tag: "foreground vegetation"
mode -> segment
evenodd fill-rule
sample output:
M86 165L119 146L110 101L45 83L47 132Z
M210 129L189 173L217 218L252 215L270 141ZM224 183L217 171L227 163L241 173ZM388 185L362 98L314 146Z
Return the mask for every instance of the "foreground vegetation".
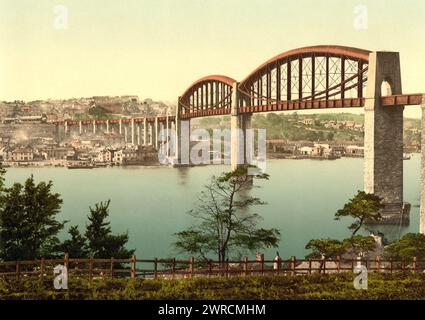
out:
M49 280L24 279L19 281L0 279L0 299L160 299L262 299L266 300L287 299L425 299L425 274L396 273L392 274L369 274L368 290L356 290L353 285L354 274L350 273L343 274L299 276L268 276L217 278L199 278L180 280L111 279L95 280L79 279L72 277L69 282L69 290L56 291L53 287L53 282Z

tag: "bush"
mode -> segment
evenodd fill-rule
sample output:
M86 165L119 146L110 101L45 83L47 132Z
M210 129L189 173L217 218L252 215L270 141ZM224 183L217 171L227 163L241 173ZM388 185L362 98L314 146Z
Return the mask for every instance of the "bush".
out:
M425 274L398 273L392 274L374 273L369 274L368 290L356 290L353 285L354 274L350 273L340 273L342 274L321 275L317 274L300 276L259 276L251 277L211 278L203 277L182 280L148 279L95 279L91 281L81 278L71 277L68 285L69 290L54 290L52 279L39 280L35 279L8 280L0 279L0 299L6 299L164 299L200 299L205 300L228 299L261 299L270 300L277 299L281 300L302 299L425 299Z

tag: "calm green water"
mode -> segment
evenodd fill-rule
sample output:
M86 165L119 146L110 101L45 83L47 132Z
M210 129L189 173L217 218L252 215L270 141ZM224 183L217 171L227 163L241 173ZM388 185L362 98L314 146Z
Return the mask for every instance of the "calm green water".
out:
M192 207L199 192L210 176L229 169L225 165L187 168L150 167L118 168L109 168L90 170L70 170L63 168L9 168L6 178L9 185L13 181L23 182L31 173L39 181L53 180L54 184L54 191L61 194L64 202L59 218L72 221L67 225L76 224L81 226L80 231L85 225L89 206L103 200L111 199L111 219L113 232L128 231L130 236L129 247L137 249L136 253L139 258L170 257L175 254L172 245L174 233L188 226L192 218L185 213ZM349 235L347 228L351 220L333 221L334 213L358 190L363 188L363 160L346 158L333 161L301 160L267 160L267 172L271 177L270 181L264 183L254 192L268 203L257 210L264 217L263 226L280 228L282 237L279 249L281 256L286 257L293 255L300 257L306 255L305 244L312 238L328 237L341 238ZM405 175L405 185L404 192L405 200L412 203L411 223L407 229L396 226L379 228L388 237L396 237L408 231L418 232L420 182L419 178L420 162L420 155L414 155L411 160L404 161ZM266 251L266 256L273 258L275 249Z

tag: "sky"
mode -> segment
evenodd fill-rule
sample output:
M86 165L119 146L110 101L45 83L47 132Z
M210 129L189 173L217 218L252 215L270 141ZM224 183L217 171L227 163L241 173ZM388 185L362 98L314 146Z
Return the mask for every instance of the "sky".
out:
M425 92L425 1L421 0L256 0L48 0L0 0L0 101L28 100L134 94L144 98L174 102L193 81L209 74L222 74L241 80L260 64L281 52L300 47L323 44L345 45L371 50L400 51L403 93ZM355 29L356 9L357 5L366 5L368 18L367 29ZM404 115L419 117L421 108L408 106ZM67 8L67 27L62 29L64 13L63 8Z

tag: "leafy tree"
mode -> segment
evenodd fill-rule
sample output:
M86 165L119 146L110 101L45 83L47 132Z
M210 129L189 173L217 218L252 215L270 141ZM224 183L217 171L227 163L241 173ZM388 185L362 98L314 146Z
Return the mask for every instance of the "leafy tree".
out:
M339 220L343 217L350 216L356 220L347 228L352 231L352 237L359 231L363 224L367 221L378 221L382 219L380 212L380 210L383 206L382 202L381 204L382 199L375 195L366 193L363 191L359 191L356 195L346 203L342 209L338 210L335 216L335 220Z
M312 250L312 252L305 257L308 259L322 259L320 258L329 259L334 259L342 255L345 251L345 247L343 243L339 240L333 239L327 238L329 239L313 239L309 241L305 247L305 249Z
M350 238L343 240L343 244L345 249L354 257L365 257L368 253L372 251L376 248L376 244L375 239L371 236L365 236L357 235Z
M3 191L4 183L5 180L4 176L6 172L6 171L2 166L0 162L0 192Z
M87 246L86 239L80 232L77 226L71 226L68 232L71 237L69 240L65 240L60 246L59 249L64 253L68 253L70 257L77 258L85 258L89 256L89 252Z
M345 247L343 243L339 240L333 239L327 238L329 239L313 239L308 242L305 248L313 251L305 257L308 259L320 259L319 274L324 267L325 260L331 259L335 259L340 256L345 252Z
M52 182L35 184L33 176L26 180L24 185L16 183L10 188L6 188L2 187L0 212L0 257L5 260L26 259L30 260L42 257L53 257L58 253L56 249L59 243L57 235L67 221L60 222L56 221L56 216L60 210L62 202L60 195L51 191L52 187Z
M260 218L258 214L249 211L253 206L266 204L258 198L247 195L253 187L252 179L268 180L269 176L265 173L251 177L247 175L247 168L240 168L232 172L224 173L217 177L213 176L210 182L200 194L195 208L188 213L196 219L197 223L186 230L176 233L177 239L174 246L180 251L192 254L206 261L211 254L217 255L219 261L223 262L232 253L241 253L238 251L253 251L261 248L278 246L280 233L277 229L266 229L257 227Z
M384 253L384 257L388 259L399 260L408 262L412 261L412 257L417 257L418 260L425 260L425 235L423 234L408 233L403 236L400 240L389 245L385 247Z
M89 108L88 113L89 115L94 117L94 119L106 119L108 118L107 113L107 111L103 108L99 106L91 106L93 107Z
M111 232L110 222L105 221L109 214L109 209L110 199L106 202L101 202L96 204L94 209L90 207L89 223L86 227L85 235L88 241L88 247L91 255L95 258L109 258L113 257L119 259L125 259L131 257L135 250L129 250L124 247L129 240L128 233L116 235L112 235Z

